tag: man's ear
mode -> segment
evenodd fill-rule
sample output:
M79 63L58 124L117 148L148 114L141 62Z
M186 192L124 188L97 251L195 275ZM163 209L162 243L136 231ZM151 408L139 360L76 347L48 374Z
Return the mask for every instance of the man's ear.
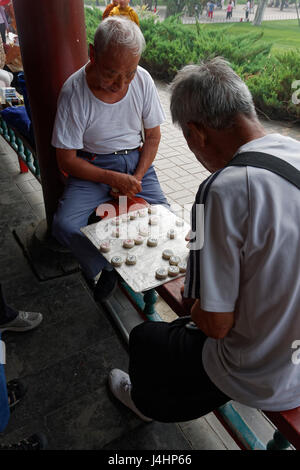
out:
M93 45L91 44L89 44L89 55L90 61L93 65L95 62L95 49Z
M187 123L188 128L190 137L191 137L196 141L197 141L200 148L203 148L206 144L206 135L205 130L202 126L197 123L191 121Z

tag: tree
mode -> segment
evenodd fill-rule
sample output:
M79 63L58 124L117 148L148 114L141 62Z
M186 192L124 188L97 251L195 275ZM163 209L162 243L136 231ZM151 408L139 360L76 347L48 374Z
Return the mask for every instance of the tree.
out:
M167 8L166 17L170 17L169 16L178 14L182 12L184 7L185 7L186 0L167 0Z
M253 22L253 25L256 26L260 26L262 22L264 14L265 9L267 5L268 0L259 0L259 1L255 15Z

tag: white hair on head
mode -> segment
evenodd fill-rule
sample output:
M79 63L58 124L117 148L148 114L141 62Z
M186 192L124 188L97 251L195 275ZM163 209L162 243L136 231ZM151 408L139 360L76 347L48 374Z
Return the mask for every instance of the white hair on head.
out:
M182 129L186 128L187 122L193 122L216 129L223 129L233 127L236 115L239 114L256 117L256 113L251 93L242 79L235 73L226 60L221 57L216 58L203 62L198 65L188 65L178 72L171 85L171 113L173 122L178 124Z
M131 50L137 56L141 55L143 50L145 47L145 39L139 27L136 23L125 17L119 16L111 16L102 21L95 32L94 41L94 46L96 55L102 54L110 46L116 46L125 47Z

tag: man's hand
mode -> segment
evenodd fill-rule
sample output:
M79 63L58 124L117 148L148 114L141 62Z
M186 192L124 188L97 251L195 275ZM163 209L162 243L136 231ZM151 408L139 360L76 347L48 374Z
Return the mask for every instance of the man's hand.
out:
M82 158L77 158L77 151L74 149L56 149L56 152L59 169L75 177L99 183L103 183L108 185L117 190L114 195L115 196L124 195L128 197L133 197L142 190L141 182L134 176L110 170L105 170L95 166Z
M234 312L208 312L201 309L200 302L198 299L194 304L191 310L191 318L201 331L209 337L216 339L220 339L225 337L229 332L232 328L234 324Z
M128 174L120 173L115 173L113 179L113 185L114 191L111 193L113 197L117 197L121 195L126 196L130 198L134 197L137 193L141 192L142 188L141 183L136 177Z
M180 289L181 294L182 298L182 302L184 306L184 307L189 314L191 310L191 309L196 301L196 299L188 298L184 297L184 287L183 285Z

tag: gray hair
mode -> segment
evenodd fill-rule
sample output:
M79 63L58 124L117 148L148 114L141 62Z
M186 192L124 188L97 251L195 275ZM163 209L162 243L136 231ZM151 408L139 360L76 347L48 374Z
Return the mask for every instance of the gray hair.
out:
M102 21L95 32L94 41L94 45L96 56L98 56L104 52L110 46L119 46L128 48L137 56L141 55L143 50L145 47L145 39L140 29L135 22L121 16L111 16Z
M173 122L178 124L183 130L188 122L194 122L210 128L219 129L231 128L234 124L236 115L240 113L252 117L256 117L256 113L253 101L252 96L247 86L243 81L232 69L227 61L219 56L215 58L199 64L201 65L188 65L178 72L171 85L171 113Z

